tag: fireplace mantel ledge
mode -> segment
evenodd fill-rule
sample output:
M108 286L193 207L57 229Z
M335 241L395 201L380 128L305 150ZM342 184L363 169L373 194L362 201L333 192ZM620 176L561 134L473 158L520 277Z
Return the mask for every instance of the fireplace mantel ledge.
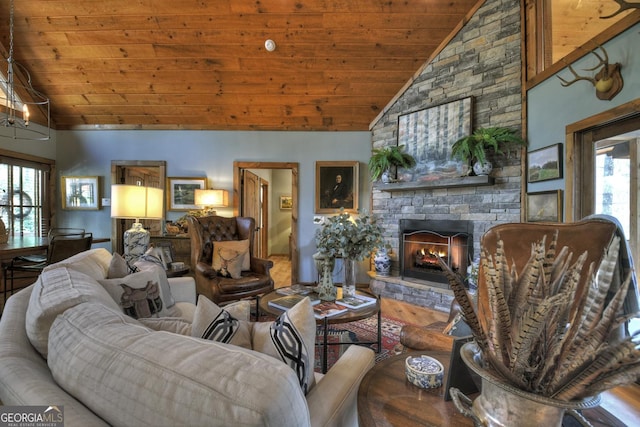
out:
M486 176L469 176L450 178L446 178L430 181L424 181L420 182L416 181L408 182L382 183L375 183L373 188L382 191L393 192L417 190L422 189L435 189L444 188L467 187L487 186L494 185L495 180L494 177L484 175Z

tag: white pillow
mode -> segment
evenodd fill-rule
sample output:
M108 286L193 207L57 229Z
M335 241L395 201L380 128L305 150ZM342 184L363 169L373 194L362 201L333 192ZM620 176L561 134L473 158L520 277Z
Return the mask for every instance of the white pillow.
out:
M135 318L150 317L168 317L166 297L163 292L157 272L152 270L148 270L131 274L122 278L108 279L104 279L98 281L120 307L123 312Z
M315 384L314 368L315 356L316 323L310 297L306 297L290 309L284 312L274 322L253 322L252 341L253 350L272 356L282 361L294 370L299 381L303 392L307 394Z
M251 349L251 325L248 321L250 314L250 303L247 301L241 301L228 305L223 308L220 307L203 295L199 295L192 325L192 336L199 338L236 345L245 348Z
M192 327L192 336L230 344L254 350L282 361L295 372L302 390L306 395L315 385L314 373L316 324L310 299L306 297L293 307L282 314L273 322L249 322L250 306L248 301L243 301L225 306L221 308L200 294Z
M226 249L236 251L241 254L245 254L242 264L242 271L250 271L249 239L245 240L229 241L216 241L213 245L212 268L217 271L220 271L222 267L222 262L219 251L222 249Z
M159 283L161 287L164 302L166 303L166 308L170 308L175 304L175 300L171 292L171 288L169 284L165 269L162 265L158 263L145 260L139 260L134 263L134 267L136 268L136 272L141 271L150 271L154 273L158 276Z

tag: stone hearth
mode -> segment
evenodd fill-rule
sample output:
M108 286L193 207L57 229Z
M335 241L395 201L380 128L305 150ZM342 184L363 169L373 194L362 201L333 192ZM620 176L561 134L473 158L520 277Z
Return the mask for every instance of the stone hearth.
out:
M370 289L376 294L382 297L389 298L432 309L448 313L452 302L454 298L453 293L450 289L443 289L441 284L432 283L413 278L411 281L403 280L399 277L389 276L378 276L371 272Z

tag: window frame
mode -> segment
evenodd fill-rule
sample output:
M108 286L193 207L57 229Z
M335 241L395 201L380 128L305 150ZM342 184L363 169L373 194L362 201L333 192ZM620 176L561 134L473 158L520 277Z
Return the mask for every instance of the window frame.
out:
M41 211L35 214L39 226L34 229L34 236L39 237L46 236L51 226L51 221L54 211L54 202L55 181L53 178L55 175L55 160L44 158L23 153L0 149L0 163L8 165L12 167L26 168L40 170L41 174L36 192L38 192L40 197L40 206L35 208ZM11 235L15 235L14 222L10 217L6 224L5 224ZM24 235L24 231L20 230L19 235ZM15 182L15 178L11 178L10 182ZM9 211L6 215L13 215ZM13 184L9 186L16 188Z

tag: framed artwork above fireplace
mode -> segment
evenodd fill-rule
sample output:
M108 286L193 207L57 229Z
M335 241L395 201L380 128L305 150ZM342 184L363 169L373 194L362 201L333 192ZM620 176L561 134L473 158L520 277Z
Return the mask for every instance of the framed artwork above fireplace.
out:
M404 146L404 151L416 158L417 166L399 177L398 180L411 182L430 181L467 175L468 167L463 161L451 158L451 147L458 139L471 133L472 129L472 119L473 97L468 97L398 116L398 146Z

